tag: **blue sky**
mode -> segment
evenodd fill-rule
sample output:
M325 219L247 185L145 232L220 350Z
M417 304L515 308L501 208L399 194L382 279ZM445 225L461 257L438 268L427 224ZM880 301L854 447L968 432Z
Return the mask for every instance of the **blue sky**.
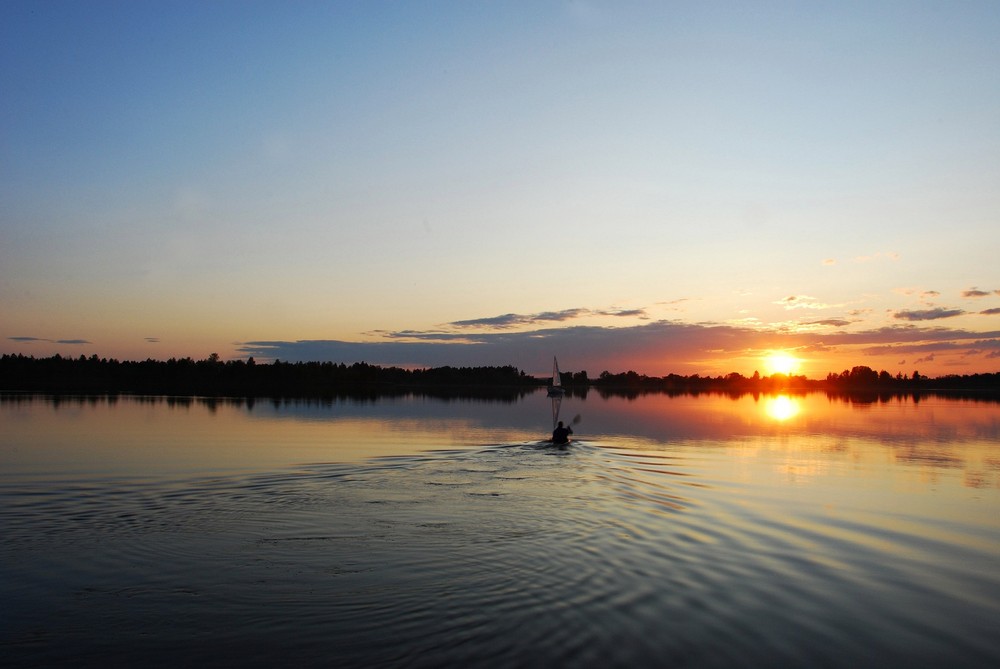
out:
M554 352L568 369L693 373L753 372L771 350L790 350L811 377L858 363L906 373L965 373L1000 370L1000 220L1000 5L994 2L330 3L226 2L5 2L0 9L0 334L2 352L139 358L247 356L423 364L508 364L540 372Z

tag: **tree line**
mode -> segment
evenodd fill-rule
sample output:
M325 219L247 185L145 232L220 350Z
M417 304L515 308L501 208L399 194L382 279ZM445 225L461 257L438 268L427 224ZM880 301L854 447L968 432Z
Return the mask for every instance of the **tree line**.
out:
M701 376L697 374L686 376L671 374L660 377L651 377L631 371L615 374L604 372L589 384L601 388L639 388L668 390L707 390L742 391L819 390L847 391L854 390L896 390L905 392L928 390L973 390L1000 391L1000 373L980 373L968 375L949 375L933 378L920 374L917 370L908 376L898 373L894 376L884 370L878 371L866 366L855 366L850 370L845 370L840 373L830 372L824 380L809 379L801 375L774 374L769 376L763 376L756 372L750 377L734 372L724 376ZM563 385L573 385L578 379L577 374L560 374Z
M62 394L123 393L142 395L174 395L268 397L306 397L404 394L418 390L426 394L477 396L516 396L534 390L540 381L511 366L451 367L412 369L379 366L361 362L350 364L327 362L283 362L279 360L265 364L257 364L254 359L222 361L216 353L206 359L174 358L167 360L122 361L94 356L37 358L20 355L3 355L0 359L0 390Z
M328 362L286 362L256 363L254 359L222 361L216 353L203 360L172 358L168 360L122 361L93 356L35 358L30 356L5 354L0 359L0 390L62 394L126 393L141 395L187 395L225 397L315 397L345 395L386 395L418 392L430 395L516 398L548 383L548 379L531 376L513 366L443 367L416 369L377 366L362 361L351 364ZM857 366L818 380L783 374L745 376L736 372L723 376L678 375L648 376L631 370L623 373L601 372L597 378L591 378L586 371L561 373L562 386L572 395L585 393L590 387L606 394L633 394L637 392L718 392L735 393L827 390L837 392L874 391L882 393L907 393L927 391L980 391L1000 393L1000 373L943 376L932 379L915 371L908 376L878 372L867 366Z

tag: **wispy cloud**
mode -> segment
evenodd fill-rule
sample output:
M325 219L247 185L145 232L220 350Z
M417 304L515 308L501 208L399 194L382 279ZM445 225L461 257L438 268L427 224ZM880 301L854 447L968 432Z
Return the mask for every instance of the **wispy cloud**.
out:
M1000 295L1000 290L983 290L973 287L973 288L963 291L962 296L966 298L979 298L994 295Z
M840 319L832 318L830 319L825 319L803 323L803 325L818 325L838 327L843 327L849 325L853 322L845 319Z
M630 309L626 310L610 309L597 310L582 308L573 308L559 311L540 312L533 314L520 314L510 313L496 316L473 319L454 321L447 324L452 327L461 328L482 328L505 329L556 322L565 322L589 316L632 317L647 318L645 309Z
M937 308L922 310L905 310L899 311L894 314L894 318L902 320L913 321L919 321L934 320L950 318L962 315L966 313L963 309L947 309L939 307Z
M678 311L678 306L691 300L688 298L679 298L674 300L657 302L655 306L663 306L670 307Z
M965 339L948 339L933 341L924 341L920 343L903 343L868 347L861 350L866 354L873 355L882 355L906 353L916 353L962 351L969 353L980 353L987 350L1000 350L1000 339L986 339L969 341Z
M161 341L160 338L156 337L147 337L143 339L148 343L158 343Z
M642 319L648 319L645 309L628 309L626 310L608 310L597 312L599 315L617 317L636 317Z
M817 298L806 295L793 295L774 302L774 303L784 307L787 310L801 309L820 310L830 308L834 306L818 301Z
M91 341L84 339L62 339L54 340L49 338L45 338L29 336L11 336L10 340L24 343L37 342L51 343L67 345L76 345L91 344Z
M504 329L544 322L564 322L588 314L589 310L577 308L553 312L543 312L535 314L520 314L510 313L496 316L450 322L448 325L460 328L480 328L484 327Z
M908 287L894 288L892 292L908 297L917 297L930 307L934 299L940 297L941 293L936 290L932 290Z
M978 312L982 315L1000 315L1000 308L991 308Z

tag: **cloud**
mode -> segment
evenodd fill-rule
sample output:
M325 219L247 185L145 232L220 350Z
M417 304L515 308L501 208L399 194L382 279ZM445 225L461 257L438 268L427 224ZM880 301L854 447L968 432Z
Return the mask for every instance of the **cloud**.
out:
M379 336L389 340L410 341L428 341L454 343L476 343L481 338L482 334L433 331L425 331L409 330L391 331L377 330L367 334Z
M940 291L934 290L925 290L917 288L894 288L893 292L906 296L912 296L917 295L920 299L927 300L935 299L941 295Z
M512 364L522 369L539 372L551 366L551 356L557 354L567 370L581 369L572 362L586 360L586 367L591 371L636 369L648 373L682 370L698 371L689 360L705 358L710 350L741 351L757 342L762 347L771 345L758 331L722 325L696 325L663 321L627 327L577 326L532 329L528 331L466 332L461 333L404 331L382 333L382 341L352 342L335 340L265 341L244 342L238 349L241 354L265 360L275 358L287 361L330 360L340 362L364 361L377 364L411 367L501 365Z
M466 320L454 321L448 324L453 327L466 328L470 327L475 328L485 327L502 329L542 322L562 322L588 314L589 310L576 308L578 309L569 309L557 312L545 312L529 315L509 313L497 316Z
M816 343L795 348L795 352L803 354L808 353L828 353L834 350L833 347L820 343Z
M853 322L845 319L839 319L831 318L803 323L803 325L823 325L837 327L843 327L849 325Z
M65 339L53 340L48 338L44 338L28 336L14 336L9 338L10 340L24 343L37 342L41 342L68 345L73 345L89 344L93 343L84 339Z
M817 298L805 295L794 296L794 295L782 299L773 303L783 306L786 310L801 309L805 309L820 310L830 308L832 305L827 304L817 301Z
M822 260L822 264L825 266L831 266L836 265L837 260L830 258Z
M914 321L935 320L955 317L967 313L963 310L959 309L947 309L940 307L926 310L905 310L894 313L894 318L902 320Z
M447 324L452 327L463 328L480 328L507 329L522 326L553 322L564 322L588 316L637 317L646 318L646 313L644 309L618 310L614 309L594 310L583 308L573 308L559 311L542 312L534 314L520 314L510 313L497 316L466 320L454 321Z
M143 339L148 343L158 343L161 341L160 338L156 337L147 337Z
M683 312L684 310L682 305L691 300L688 298L680 298L675 300L656 302L654 306L665 307L670 311Z
M969 344L959 344L955 342L929 342L931 343L911 344L901 344L881 346L874 346L861 349L864 354L873 356L896 355L903 353L908 354L915 354L931 352L946 352L960 350L964 350Z
M991 308L978 312L982 315L1000 315L1000 308Z
M456 327L487 327L504 328L522 324L525 322L525 317L511 313L503 315L485 318L456 321L451 322L450 325Z
M994 290L983 290L973 287L973 288L963 291L962 296L966 298L979 298L994 295L1000 295L1000 289Z
M1000 339L983 339L971 341L963 341L959 338L952 338L957 340L924 341L920 343L899 343L882 346L874 346L862 349L863 354L876 356L891 355L935 352L939 353L954 352L963 352L967 354L971 352L980 353L985 349L1000 351ZM945 331L949 336L954 335L956 331Z
M924 328L909 324L859 332L777 331L742 324L688 323L664 320L624 327L581 325L526 330L444 332L407 330L376 333L378 341L354 342L337 340L249 341L239 345L238 352L258 360L359 362L406 367L513 365L530 373L540 374L550 367L552 355L557 355L567 371L585 369L594 375L604 370L618 372L633 369L646 374L729 372L730 360L756 356L756 352L780 348L865 356L892 355L895 360L909 354L953 353L965 349L1000 350L1000 331L986 333L944 328Z
M605 310L593 312L598 315L617 317L637 317L643 319L648 319L645 309L629 309L627 310Z

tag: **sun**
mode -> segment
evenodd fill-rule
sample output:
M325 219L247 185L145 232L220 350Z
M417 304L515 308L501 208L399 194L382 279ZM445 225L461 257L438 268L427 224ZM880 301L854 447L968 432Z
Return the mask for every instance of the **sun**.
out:
M778 351L767 355L764 359L764 363L771 374L777 374L790 375L795 372L798 368L800 360L787 352L782 351Z

